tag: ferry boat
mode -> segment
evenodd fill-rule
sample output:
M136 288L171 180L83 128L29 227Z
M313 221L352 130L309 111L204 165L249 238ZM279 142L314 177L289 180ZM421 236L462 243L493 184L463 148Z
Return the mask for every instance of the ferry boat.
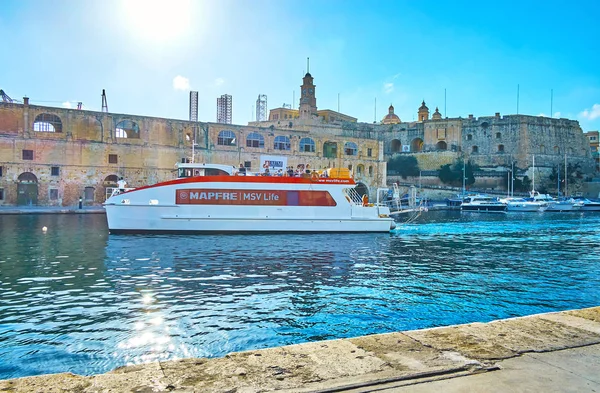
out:
M369 203L368 198L359 194L354 180L345 169L331 169L322 174L315 172L298 177L251 175L228 165L178 163L178 179L128 190L122 193L115 192L104 203L110 233L191 233L214 232L238 233L261 232L302 232L306 233L329 232L388 232L395 227L389 208L379 201L379 190L376 203Z
M495 198L489 197L491 196L476 194L478 195L471 195L464 198L461 207L461 211L468 212L498 212L502 213L506 211L506 204L500 202Z

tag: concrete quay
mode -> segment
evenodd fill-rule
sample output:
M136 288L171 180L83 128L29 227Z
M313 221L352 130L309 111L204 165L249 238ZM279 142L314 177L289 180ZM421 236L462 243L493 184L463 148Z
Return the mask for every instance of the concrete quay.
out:
M5 214L71 214L105 214L105 209L101 206L84 206L80 209L76 206L0 206L0 215Z
M600 307L543 314L483 323L477 323L293 345L283 347L234 353L215 359L187 359L122 367L102 375L82 376L65 373L0 381L0 392L220 392L224 393L269 392L440 392L600 392Z

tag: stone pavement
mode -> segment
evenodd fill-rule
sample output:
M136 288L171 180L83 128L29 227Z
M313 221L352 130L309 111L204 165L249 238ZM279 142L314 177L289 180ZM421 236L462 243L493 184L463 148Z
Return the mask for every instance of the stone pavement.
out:
M229 354L222 358L208 359L188 359L122 367L105 374L86 377L67 373L0 381L0 392L227 392L231 393L262 392L421 392L600 392L600 307L595 307L482 323L478 323L309 343Z

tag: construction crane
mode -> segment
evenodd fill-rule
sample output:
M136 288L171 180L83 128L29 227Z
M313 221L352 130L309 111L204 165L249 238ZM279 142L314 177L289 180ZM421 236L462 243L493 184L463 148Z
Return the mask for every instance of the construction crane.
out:
M0 90L0 96L3 102L13 103L15 101L9 97L1 88Z

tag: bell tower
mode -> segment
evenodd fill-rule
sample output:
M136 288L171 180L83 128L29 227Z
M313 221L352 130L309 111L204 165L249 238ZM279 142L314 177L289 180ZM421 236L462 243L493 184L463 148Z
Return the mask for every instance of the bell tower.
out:
M317 115L317 111L315 91L315 87L316 87L313 83L313 78L309 71L309 58L307 58L307 72L303 79L303 83L301 86L301 90L299 110L299 118L311 118Z

